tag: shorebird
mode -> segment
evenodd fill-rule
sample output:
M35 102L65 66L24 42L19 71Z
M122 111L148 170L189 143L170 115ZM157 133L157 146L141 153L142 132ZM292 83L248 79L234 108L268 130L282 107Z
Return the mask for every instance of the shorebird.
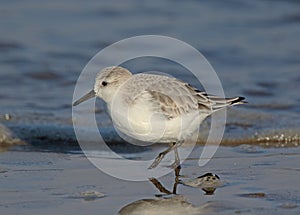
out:
M118 131L134 139L146 142L173 143L170 147L158 155L149 167L151 169L157 166L167 153L174 151L175 157L174 163L168 167L175 168L180 165L180 161L177 148L181 146L187 138L197 131L202 121L214 112L226 107L244 103L244 97L224 98L216 96L210 95L195 88L187 83L175 78L162 75L143 73L133 75L128 69L118 66L113 66L102 69L97 75L95 80L94 89L73 103L73 107L91 98L96 97L103 99L107 106L110 115L114 124Z

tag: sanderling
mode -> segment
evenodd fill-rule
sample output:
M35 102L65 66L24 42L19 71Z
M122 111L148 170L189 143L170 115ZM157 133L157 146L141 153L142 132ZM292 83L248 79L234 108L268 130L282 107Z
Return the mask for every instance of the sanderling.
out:
M94 89L73 103L73 106L96 96L104 100L107 104L108 110L114 124L118 131L132 138L146 142L157 142L161 143L165 142L172 143L170 147L158 155L149 167L151 169L157 166L167 153L174 151L175 157L175 162L168 167L174 168L180 165L180 161L177 148L183 144L186 139L196 132L203 120L214 112L228 106L244 103L244 97L226 98L222 98L206 94L193 87L189 84L175 78L162 75L141 73L133 75L129 70L118 66L106 67L98 73L95 80Z

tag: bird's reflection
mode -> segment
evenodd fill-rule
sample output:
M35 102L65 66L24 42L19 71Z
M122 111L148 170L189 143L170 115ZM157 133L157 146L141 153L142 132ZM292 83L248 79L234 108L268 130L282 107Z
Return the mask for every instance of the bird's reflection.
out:
M165 194L177 194L177 186L180 184L187 186L196 188L200 188L204 191L206 195L213 195L217 187L221 186L221 182L219 176L215 174L209 173L207 173L196 178L182 178L180 174L180 170L181 170L180 166L175 169L175 181L173 185L173 189L172 192L166 189L157 179L153 178L149 179L159 191Z
M120 215L137 214L141 215L144 214L170 214L174 215L179 214L185 214L185 215L206 213L216 208L213 206L214 202L209 202L204 205L197 207L190 203L185 196L177 193L177 189L178 185L182 185L191 187L196 188L200 188L204 191L206 195L213 195L217 187L221 186L221 182L220 178L216 175L209 173L203 175L196 178L187 178L180 175L181 168L179 167L175 169L175 178L173 186L171 190L168 189L160 183L160 181L155 178L150 178L149 180L161 193L154 198L146 199L142 199L129 204L123 207L119 212Z

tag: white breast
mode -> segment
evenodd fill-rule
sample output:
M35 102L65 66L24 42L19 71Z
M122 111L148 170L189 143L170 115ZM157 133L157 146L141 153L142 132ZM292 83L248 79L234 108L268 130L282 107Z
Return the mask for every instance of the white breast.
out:
M115 127L120 131L125 134L131 137L142 141L151 142L174 142L180 139L185 139L192 134L197 131L199 125L206 116L200 116L198 112L196 111L176 117L177 118L168 119L161 113L153 112L152 104L145 100L140 100L139 102L132 105L125 104L120 99L115 99L113 103L108 107Z

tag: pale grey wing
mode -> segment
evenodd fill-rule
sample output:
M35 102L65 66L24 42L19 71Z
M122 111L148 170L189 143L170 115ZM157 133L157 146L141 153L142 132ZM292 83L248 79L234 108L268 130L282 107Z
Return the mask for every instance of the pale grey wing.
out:
M191 112L192 110L194 111L198 111L197 106L196 104L190 103L186 104L180 103L177 101L180 99L183 101L184 98L181 98L177 96L175 100L174 96L167 95L161 92L157 91L149 90L148 90L141 92L135 99L132 103L136 104L140 103L144 103L148 104L147 108L151 109L152 112L155 113L161 114L165 116L165 118L170 119L177 117L185 113Z
M174 78L168 78L168 77L164 80L162 80L156 84L151 85L151 86L148 90L152 97L159 99L163 99L167 100L166 98L171 99L174 103L175 109L171 112L176 112L177 115L197 110L198 111L206 114L210 114L213 110L212 107L212 103L205 93L198 90L187 83L186 83ZM165 109L165 105L160 108Z
M170 96L156 91L147 91L151 97L151 102L153 102L157 105L155 107L157 108L156 111L161 113L169 119L179 116L184 113L187 113L193 110L197 110L197 108L191 103L192 104L187 103L187 104L175 102L177 101L181 98L178 97L174 100L174 96ZM181 100L183 100L182 97Z
M127 103L138 103L149 102L149 108L153 108L153 112L158 112L164 114L168 118L173 118L182 114L190 112L199 109L198 100L191 92L196 93L186 88L185 83L181 82L176 79L165 76L148 74L138 74L133 76L122 88L122 92Z
M244 99L240 97L230 99L226 99L215 96L210 96L186 83L177 79L164 76L145 74L140 74L135 76L127 86L125 86L124 91L130 101L134 103L140 100L150 101L151 107L154 112L159 112L164 114L168 118L173 118L180 115L185 113L189 113L193 111L198 111L209 115L210 114L215 111L230 105L237 104Z
M167 87L163 87L169 89L169 91L148 91L152 97L153 100L158 100L160 105L160 109L168 114L171 118L179 115L184 113L188 113L196 110L201 113L210 114L225 107L247 103L244 101L245 97L223 98L212 95L207 95L207 93L199 90L186 83L179 81L175 79L174 82L168 83L170 85Z
M134 102L142 102L141 99L149 103L149 107L154 112L163 114L165 117L169 119L177 117L181 115L197 111L204 112L209 115L212 111L210 104L209 99L201 95L197 92L190 89L186 87L186 85L182 83L172 79L168 79L163 82L154 84L147 88L141 93L136 98Z

